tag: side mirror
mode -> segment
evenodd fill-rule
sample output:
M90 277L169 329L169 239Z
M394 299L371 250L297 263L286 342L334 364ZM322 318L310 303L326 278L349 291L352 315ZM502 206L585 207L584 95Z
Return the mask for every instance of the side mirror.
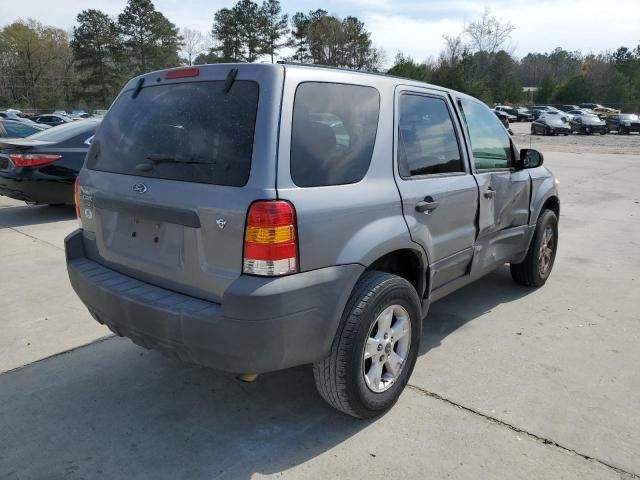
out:
M520 165L522 169L533 168L537 167L542 166L544 159L542 153L534 149L520 149Z

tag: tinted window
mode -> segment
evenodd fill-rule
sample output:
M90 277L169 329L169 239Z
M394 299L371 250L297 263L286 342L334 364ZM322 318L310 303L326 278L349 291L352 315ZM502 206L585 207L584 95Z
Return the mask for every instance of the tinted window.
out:
M379 94L375 88L352 85L308 82L299 85L296 92L293 115L290 170L292 179L297 186L308 187L356 183L362 179L369 167L375 142L379 109Z
M467 98L459 100L459 102L470 139L476 169L509 168L511 165L511 145L508 134L497 117L485 105Z
M442 173L459 172L463 171L460 152L454 128L447 105L442 99L415 95L402 95L400 99L398 150L398 159L400 175L405 178L411 176Z
M87 168L123 174L232 186L243 186L249 177L259 92L257 83L250 81L235 81L228 92L224 91L224 81L181 83L147 87L142 89L136 98L132 98L131 92L126 92L118 98L94 138L88 155Z

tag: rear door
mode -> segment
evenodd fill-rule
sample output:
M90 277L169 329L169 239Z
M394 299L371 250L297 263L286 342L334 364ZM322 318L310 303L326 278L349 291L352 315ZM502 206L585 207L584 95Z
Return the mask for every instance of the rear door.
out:
M129 84L112 106L93 139L79 182L86 253L95 260L121 272L159 286L213 301L220 301L225 290L241 273L245 216L253 200L275 198L275 159L278 112L283 71L281 66L248 65L239 67L234 80L231 65L198 67L186 70L188 77L168 79L164 72L150 74Z
M429 254L432 271L432 288L436 288L467 273L470 266L476 232L475 220L478 207L478 194L476 182L470 173L461 140L462 136L450 99L440 91L426 89L401 87L396 93L396 176L403 203L403 211L413 240L421 244Z

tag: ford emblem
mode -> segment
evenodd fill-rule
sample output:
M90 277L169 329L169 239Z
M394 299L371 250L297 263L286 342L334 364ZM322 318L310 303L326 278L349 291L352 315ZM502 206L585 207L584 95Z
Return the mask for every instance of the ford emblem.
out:
M146 185L142 183L137 183L132 186L134 192L140 194L146 193L148 189Z

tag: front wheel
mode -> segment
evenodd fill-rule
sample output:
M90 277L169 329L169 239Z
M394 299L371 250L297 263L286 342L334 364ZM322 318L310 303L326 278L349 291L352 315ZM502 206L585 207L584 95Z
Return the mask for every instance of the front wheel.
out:
M558 221L554 212L550 210L544 210L539 217L533 237L526 256L523 262L510 265L510 270L513 280L520 284L527 286L538 287L543 285L549 277L553 267L558 245Z
M358 282L348 302L337 334L328 357L314 365L314 377L318 391L327 403L346 414L359 418L369 418L385 412L396 402L407 383L417 358L422 324L420 300L414 287L404 279L384 272L371 271L365 273Z

